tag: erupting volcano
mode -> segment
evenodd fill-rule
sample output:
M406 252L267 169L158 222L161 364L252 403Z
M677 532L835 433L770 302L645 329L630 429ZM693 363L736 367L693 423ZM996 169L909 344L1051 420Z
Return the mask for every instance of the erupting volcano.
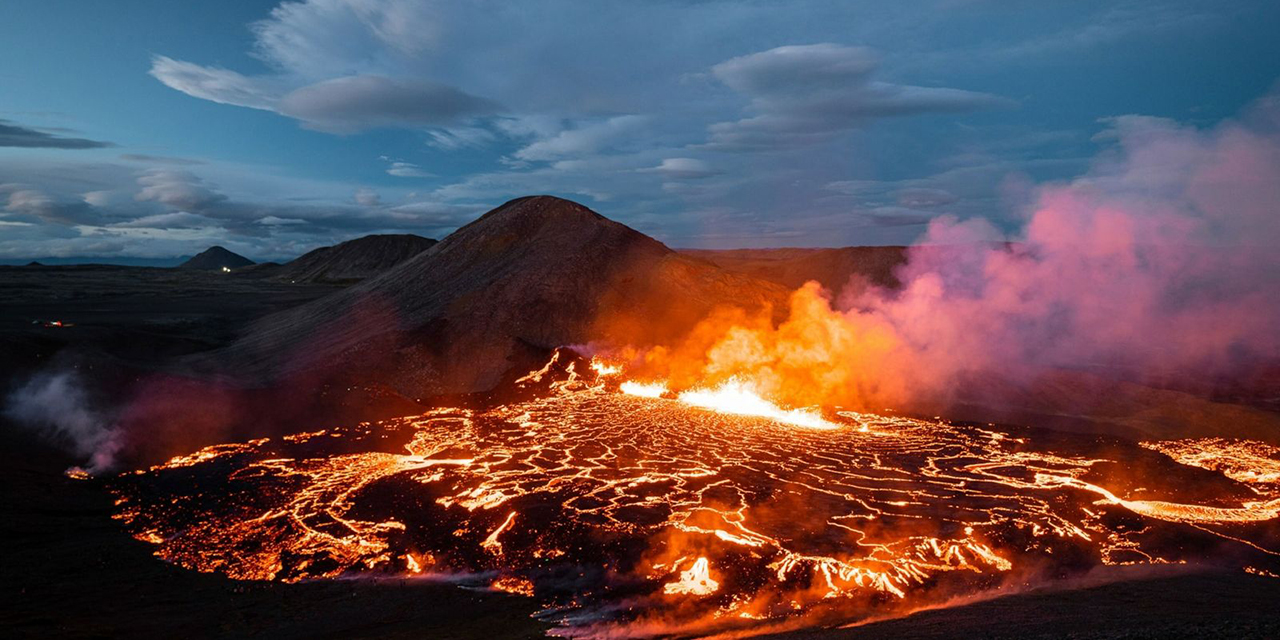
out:
M487 401L434 409L419 416L209 447L112 480L119 517L138 539L154 544L157 556L184 567L245 580L293 581L368 576L422 576L523 594L536 602L556 635L630 637L857 623L951 601L1067 579L1110 565L1187 563L1231 567L1271 577L1280 573L1280 449L1257 442L1219 439L1142 442L1001 426L956 423L848 411L781 409L743 383L698 390L668 390L663 382L631 382L620 365L561 352Z
M1278 1L1024 2L608 1L271 0L251 10L234 3L33 3L0 14L0 519L6 575L0 626L7 638L531 639L535 638L1014 639L1280 636L1280 111Z

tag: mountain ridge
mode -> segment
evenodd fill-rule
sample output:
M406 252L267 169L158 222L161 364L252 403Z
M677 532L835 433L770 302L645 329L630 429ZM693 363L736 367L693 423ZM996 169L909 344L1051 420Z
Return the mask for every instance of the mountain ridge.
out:
M374 234L346 241L335 245L317 248L283 265L272 274L271 279L284 282L308 282L342 284L350 284L382 273L400 264L436 244L436 240L412 234Z
M179 265L178 268L183 269L209 270L232 269L251 266L256 263L219 245L214 245Z
M494 386L508 369L534 361L556 347L602 341L653 343L682 335L719 306L784 309L788 291L779 285L721 269L709 262L679 254L658 241L572 201L549 196L518 198L495 208L399 266L309 304L262 318L218 357L222 366L259 376L291 375L322 370L356 381L379 381L410 397L483 391Z

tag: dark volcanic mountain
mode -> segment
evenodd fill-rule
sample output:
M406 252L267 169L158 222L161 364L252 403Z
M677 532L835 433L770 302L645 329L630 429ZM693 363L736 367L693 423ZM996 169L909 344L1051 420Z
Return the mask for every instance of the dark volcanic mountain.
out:
M315 249L286 264L273 278L279 281L329 283L352 283L378 275L410 259L436 244L436 240L410 234L368 235L333 246Z
M838 294L855 276L861 279L860 283L892 288L900 286L894 271L906 261L906 246L870 246L827 249L793 248L771 249L698 250L682 250L681 253L709 261L722 268L778 283L794 290L810 280L815 280L826 288Z
M183 269L208 270L219 270L223 268L233 269L253 265L253 261L230 251L220 246L212 246L178 266Z
M554 347L616 338L631 343L666 340L685 332L718 305L785 310L786 288L718 268L711 263L677 253L657 241L575 203L548 195L516 199L491 211L392 270L304 306L263 318L217 360L218 367L256 377L318 372L359 383L383 383L410 397L491 389L510 368L535 363Z

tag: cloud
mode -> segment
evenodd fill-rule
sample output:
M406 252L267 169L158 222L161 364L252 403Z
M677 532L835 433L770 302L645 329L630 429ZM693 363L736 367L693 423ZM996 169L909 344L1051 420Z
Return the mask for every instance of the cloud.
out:
M304 0L282 4L252 26L253 54L268 70L252 74L156 57L152 74L179 90L227 103L266 108L323 133L352 134L377 127L415 130L430 149L461 152L464 162L444 164L387 159L387 175L403 178L439 178L444 184L430 196L452 202L499 202L505 197L548 191L640 212L639 201L666 213L668 225L685 227L678 212L721 205L753 210L768 190L783 190L769 201L803 203L849 163L829 148L804 158L783 156L801 146L827 142L881 117L968 111L1008 103L994 96L956 89L889 82L873 49L836 44L796 44L796 36L821 41L876 42L873 26L849 29L852 11L832 4L792 0L782 6L757 3L635 3L605 0L586 6L572 1L548 0L535 12L523 7L391 0ZM772 158L737 163L709 151L746 149L777 151ZM860 22L913 13L888 8L857 12ZM482 168L485 154L499 167ZM850 211L833 205L823 215ZM813 178L794 175L807 165Z
M932 214L913 211L909 209L902 209L891 207L885 207L876 209L862 217L873 226L885 227L924 226L936 217Z
M641 171L658 173L666 177L676 179L693 179L710 177L719 173L702 160L684 157L664 158L659 165Z
M956 195L943 189L933 188L916 187L901 189L891 193L902 207L917 208L928 208L942 206L954 203L959 199Z
M393 161L386 170L387 174L398 177L415 178L424 178L433 177L435 175L422 169L417 165L412 163L397 161Z
M496 133L488 129L480 127L448 127L428 131L428 145L438 149L447 150L455 150L465 148L479 148L493 142L498 137Z
M0 147L41 148L72 149L90 149L116 146L112 143L79 138L63 137L43 131L18 125L8 120L0 119Z
M350 75L367 68L372 61L412 58L440 45L446 31L449 3L408 0L307 0L300 2L285 2L272 9L268 18L254 23L251 27L256 39L255 52L258 56L303 77L312 77L334 74ZM492 11L476 12L493 18Z
M414 195L403 189L388 187L356 196L359 185L313 181L275 174L259 166L230 165L215 161L193 168L159 167L141 171L130 163L56 161L39 158L0 157L0 174L17 180L0 184L0 259L29 259L41 256L105 256L170 257L194 253L220 243L238 252L266 259L288 259L312 249L373 233L411 232L441 237L489 208L490 204L456 204ZM296 193L308 193L306 200L290 197Z
M215 221L200 215L183 211L176 211L167 213L145 216L113 225L120 228L180 229L181 228L200 228L214 226Z
M152 61L151 75L169 87L195 97L219 103L270 111L298 120L307 128L333 133L352 133L378 127L424 127L454 124L475 116L493 113L500 107L495 103L443 84L417 79L399 80L379 75L348 75L295 87L297 80L286 76L248 76L226 69L203 66L162 56L155 56Z
M276 112L302 121L306 127L333 133L350 133L377 127L418 127L439 126L458 122L468 118L495 112L499 108L495 103L442 84L423 81L399 81L380 76L368 75L344 77L328 80L294 90L283 97L276 106Z
M1097 51L1142 35L1166 35L1206 28L1222 21L1225 15L1240 9L1218 5L1202 8L1194 8L1165 3L1154 5L1142 2L1119 2L1098 13L1050 33L1038 34L1034 37L1009 44L983 47L970 54L1009 62L1025 61L1044 55Z
M192 212L200 212L218 203L225 201L227 197L204 185L202 179L191 173L184 171L155 169L148 171L138 178L138 184L143 187L135 196L135 200L158 202L183 211Z
M491 207L480 204L454 204L432 200L407 203L389 208L383 215L406 221L412 221L414 225L436 231L436 235L444 235L439 231L449 231L472 220Z
M850 47L833 44L785 46L734 58L714 66L711 71L722 82L734 90L747 95L764 95L784 93L788 91L811 92L817 87L832 87L839 91L841 85L863 82L878 66L878 58L870 49L862 47Z
M156 155L130 153L126 153L119 156L122 160L141 163L188 166L202 165L207 163L202 160L179 157Z
M636 132L648 121L646 117L634 115L623 115L614 117L574 129L564 130L555 135L538 140L517 151L514 156L520 160L533 161L545 161L576 157L597 153L607 146Z
M283 218L272 215L259 219L256 223L269 226L280 226L306 224L306 220L295 218Z
M883 183L878 181L868 180L843 180L826 183L823 188L835 192L850 195L855 195L867 193L878 189Z
M104 207L110 205L115 198L115 194L110 190L96 190L82 194L82 200L86 203L98 207Z
M369 188L362 187L356 190L354 197L355 202L362 206L370 207L379 205L382 199L377 192Z
M873 119L932 113L956 113L1012 105L1011 101L995 95L957 89L902 85L872 80L879 63L875 54L866 48L826 44L784 46L728 60L712 67L712 73L722 83L750 100L748 109L753 115L734 121L711 124L709 147L721 149L763 149L812 144L829 140L831 134L856 128Z
M70 200L57 198L37 189L25 187L21 185L0 185L0 194L8 190L8 200L5 211L18 216L17 222L41 222L46 224L67 226L94 223L100 218L93 208L81 200Z
M191 96L223 104L273 111L283 91L278 81L267 78L251 78L230 70L211 67L206 67L158 55L153 57L150 74L167 86Z

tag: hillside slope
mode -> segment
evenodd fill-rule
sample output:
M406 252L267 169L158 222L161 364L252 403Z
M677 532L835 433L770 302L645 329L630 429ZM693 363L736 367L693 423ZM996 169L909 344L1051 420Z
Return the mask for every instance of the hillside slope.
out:
M234 269L255 264L252 260L239 255L220 246L213 246L181 264L178 268L184 269L209 270Z
M436 240L410 234L386 234L365 236L332 246L315 249L285 264L272 278L277 281L294 282L348 284L381 274L412 258L434 245Z
M708 262L676 253L659 242L573 202L549 196L516 199L489 212L398 267L312 303L261 319L242 339L217 356L219 366L234 373L268 377L320 371L362 383L381 383L409 396L480 391L493 387L508 369L531 364L557 346L612 340L634 344L664 341L683 334L718 305L785 310L787 288L720 269Z

